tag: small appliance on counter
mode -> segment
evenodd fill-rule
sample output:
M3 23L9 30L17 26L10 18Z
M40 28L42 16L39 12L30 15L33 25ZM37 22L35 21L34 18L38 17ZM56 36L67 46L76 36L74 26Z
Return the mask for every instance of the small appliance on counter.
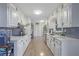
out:
M49 34L52 35L54 34L53 29L49 29Z
M17 27L12 29L12 36L24 36L25 34L25 30L23 25L19 23L18 23Z
M24 31L19 28L14 28L12 31L12 36L24 36L25 35Z

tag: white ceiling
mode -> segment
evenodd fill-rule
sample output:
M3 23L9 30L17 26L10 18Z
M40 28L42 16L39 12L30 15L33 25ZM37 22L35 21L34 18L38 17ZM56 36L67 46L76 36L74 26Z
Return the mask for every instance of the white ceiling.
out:
M37 20L46 18L51 14L53 14L53 9L55 9L57 5L56 3L15 3L14 5L20 9L24 14L25 12L25 15L31 17L34 21L36 19ZM43 13L40 15L35 15L33 12L33 10L41 10Z

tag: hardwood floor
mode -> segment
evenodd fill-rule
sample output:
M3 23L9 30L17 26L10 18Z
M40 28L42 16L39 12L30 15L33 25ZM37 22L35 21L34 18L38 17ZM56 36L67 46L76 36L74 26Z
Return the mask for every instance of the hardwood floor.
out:
M50 50L45 43L45 41L43 37L37 37L33 39L32 39L31 43L29 45L24 54L24 56L53 56L52 52Z

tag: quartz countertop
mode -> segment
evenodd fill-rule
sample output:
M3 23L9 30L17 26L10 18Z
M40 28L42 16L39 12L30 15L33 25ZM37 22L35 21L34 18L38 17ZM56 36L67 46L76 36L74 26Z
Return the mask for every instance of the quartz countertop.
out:
M51 35L51 37L54 37L59 39L60 40L79 40L79 39L74 38L65 36L55 35Z
M10 36L11 39L9 40L14 41L22 40L23 39L20 39L25 37L29 35L25 35L23 36Z

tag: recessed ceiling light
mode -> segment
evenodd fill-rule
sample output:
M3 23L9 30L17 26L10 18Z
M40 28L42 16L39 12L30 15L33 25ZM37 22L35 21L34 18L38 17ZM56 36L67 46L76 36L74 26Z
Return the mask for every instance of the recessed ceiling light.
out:
M40 10L34 10L34 14L38 15L42 14L42 11Z
M45 22L43 21L45 20L40 20L41 23Z

